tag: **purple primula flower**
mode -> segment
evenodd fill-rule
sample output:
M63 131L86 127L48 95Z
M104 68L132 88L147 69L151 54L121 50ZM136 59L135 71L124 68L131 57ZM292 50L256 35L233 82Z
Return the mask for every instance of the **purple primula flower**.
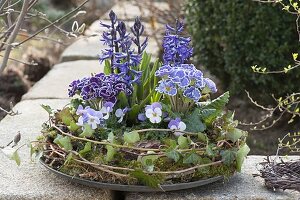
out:
M116 103L117 98L116 98L119 93L123 91L126 95L131 95L133 90L132 85L127 83L120 75L116 74L105 75L104 73L99 73L89 78L85 78L76 82L76 84L72 82L70 85L71 88L69 89L70 96L72 96L77 93L78 93L82 96L83 100L88 100L98 98L102 98L105 102L109 102Z
M205 86L206 86L210 89L212 93L216 93L217 91L216 85L211 79L207 78L204 79Z
M176 118L176 119L170 121L168 125L168 128L174 130L178 130L183 131L186 129L186 124L183 122L182 122L180 118ZM174 135L179 136L184 134L185 133L177 132L175 131L174 134Z
M144 122L142 121L146 121L147 118L145 114L143 113L139 113L138 116L138 120Z
M158 90L158 92L166 94L170 96L175 96L177 93L177 91L175 83L174 83L170 80L161 80L159 81L159 85L156 89L157 92Z
M153 123L160 123L162 119L162 107L160 103L159 102L155 102L150 105L147 105L145 109L146 112L145 113L146 117L149 118L150 122Z
M183 94L184 96L193 100L196 102L198 102L201 97L201 93L199 89L193 86L192 86L188 87L188 88L184 90Z

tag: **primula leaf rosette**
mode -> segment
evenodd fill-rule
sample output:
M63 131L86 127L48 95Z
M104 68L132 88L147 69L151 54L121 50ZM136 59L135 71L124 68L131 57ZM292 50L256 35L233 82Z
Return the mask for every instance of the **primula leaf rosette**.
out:
M144 35L144 27L139 18L135 19L133 26L129 28L112 10L109 15L110 24L99 23L102 27L106 28L102 35L102 43L108 47L101 51L100 62L105 65L105 71L73 81L69 86L69 95L73 99L64 109L55 111L48 106L43 106L49 114L49 121L43 125L42 134L39 138L39 144L35 146L35 150L43 153L42 159L48 166L70 175L102 182L130 184L142 184L154 187L164 184L188 182L221 175L228 176L241 169L242 162L249 151L246 141L247 133L237 128L237 123L232 112L226 111L225 106L229 99L228 92L215 99L210 100L210 94L217 92L216 84L188 61L194 52L190 45L191 39L183 35L184 24L177 20L175 26L166 25L166 33L163 40L163 61L151 62L151 56L145 52L148 40Z

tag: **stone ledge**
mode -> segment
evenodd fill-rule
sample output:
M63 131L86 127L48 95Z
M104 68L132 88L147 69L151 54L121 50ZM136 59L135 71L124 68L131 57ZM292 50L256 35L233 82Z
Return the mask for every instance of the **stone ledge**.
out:
M161 193L128 193L126 196L126 200L178 200L182 199L195 200L233 200L231 199L245 200L249 199L254 200L300 200L300 193L293 191L278 192L274 192L265 188L264 185L263 179L258 177L254 178L252 174L258 174L257 165L259 163L266 157L264 156L248 156L243 166L242 172L235 175L227 181L223 182L221 181L204 186L192 189L175 192ZM290 157L295 159L300 157Z
M19 167L12 161L9 160L0 152L0 199L19 199L26 200L32 199L59 200L63 199L68 200L74 199L83 200L97 200L95 199L106 200L111 199L109 190L94 189L84 186L74 184L58 177L47 170L38 163L36 164L30 162L30 151L27 147L23 147L19 153L22 161ZM0 124L0 130L1 145L8 143L17 132L20 131L22 135L21 143L34 140L36 136L40 134L41 124L47 120L48 114L40 106L40 104L48 104L54 108L61 108L69 102L66 100L26 100L19 103L14 108L23 114L12 117L8 116L3 119Z
M86 36L81 38L80 38L72 44L65 49L60 58L61 62L64 62L78 60L98 60L99 58L99 54L101 53L101 49L105 48L100 41L100 37L98 36Z
M103 71L103 67L98 60L89 61L87 60L80 60L78 61L66 62L55 65L51 71L31 88L28 93L25 94L22 98L23 100L30 99L64 99L68 98L68 85L74 80L82 78L91 74L92 73L98 73Z

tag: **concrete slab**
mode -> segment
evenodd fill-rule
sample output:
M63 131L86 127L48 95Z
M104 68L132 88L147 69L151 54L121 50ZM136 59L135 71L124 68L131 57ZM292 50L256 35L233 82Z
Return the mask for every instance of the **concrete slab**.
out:
M51 71L31 88L28 93L27 93L21 98L26 99L53 99L57 98L59 99L68 98L68 86L73 80L82 78L88 76L92 73L97 73L103 71L103 67L98 60L80 60L78 61L66 62L55 65Z
M147 9L143 9L143 11L141 11L137 4L133 1L121 1L117 3L110 9L112 10L116 13L119 19L126 20L132 20L136 18L136 16L140 16L141 18L146 19L150 16L151 12L151 11ZM163 10L168 10L169 8L169 7L168 3L164 2L154 2L154 5L158 7ZM105 14L103 15L103 19L109 19L108 14L110 11L110 10Z
M100 41L100 36L85 36L81 38L80 38L72 44L65 49L60 58L61 62L64 62L78 60L98 60L101 49L105 48Z
M231 199L240 200L249 200L247 199L256 200L300 200L300 193L295 191L275 192L268 190L264 187L264 183L262 179L258 177L254 178L252 174L258 174L257 165L258 163L262 162L265 156L249 156L244 163L242 173L237 174L233 177L228 180L230 181L212 183L212 184L192 189L177 192L159 193L128 193L125 200L179 200L183 199L190 200L233 200Z
M106 190L96 189L74 184L58 177L51 173L38 163L30 163L30 151L27 147L23 147L20 151L21 163L19 167L12 161L8 160L5 155L0 152L0 199L11 200L21 199L24 200L30 199L53 200L69 200L73 199L80 200L97 200L95 199L106 200L111 199L110 192ZM19 103L14 108L23 114L15 116L8 116L3 119L0 124L0 145L4 145L8 143L17 132L20 131L22 135L21 143L34 140L40 133L42 123L46 121L48 115L40 106L40 104L47 104L54 108L61 108L69 102L66 100L26 100Z

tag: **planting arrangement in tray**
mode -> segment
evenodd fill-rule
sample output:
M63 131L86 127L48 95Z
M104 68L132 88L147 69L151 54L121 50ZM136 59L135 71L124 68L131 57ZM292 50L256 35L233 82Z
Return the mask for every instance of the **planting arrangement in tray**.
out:
M163 61L151 62L151 58L147 51L147 38L141 36L144 31L144 27L138 17L129 31L124 23L118 19L112 10L109 15L111 23L107 24L99 23L108 30L103 33L101 41L108 47L100 54L100 61L105 66L102 72L70 82L69 91L70 103L60 110L54 110L43 104L43 108L49 113L49 120L43 125L42 134L33 148L42 154L41 160L51 168L72 176L104 183L142 185L157 187L161 185L191 182L221 175L227 177L240 170L244 159L249 151L246 141L247 132L237 128L238 122L234 120L234 112L226 111L225 106L229 99L228 91L215 99L210 99L210 94L218 92L215 83L188 61L194 51L190 45L191 39L183 36L184 27L182 22L177 21L174 26L166 25L166 31L163 41Z

